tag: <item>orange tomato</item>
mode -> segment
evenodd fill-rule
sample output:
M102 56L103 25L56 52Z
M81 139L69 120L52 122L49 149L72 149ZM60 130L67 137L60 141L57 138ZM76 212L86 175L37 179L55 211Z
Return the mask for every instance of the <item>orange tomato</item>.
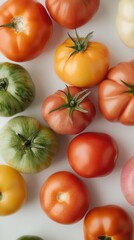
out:
M0 6L0 49L2 53L8 58L12 60L17 62L26 61L30 60L38 56L43 50L50 37L52 30L52 22L49 16L46 11L45 7L38 2L33 0L9 0Z
M14 169L6 165L0 165L0 216L2 216L12 214L19 210L25 202L27 194L25 181L20 173Z
M134 60L127 62L122 62L118 64L110 69L109 70L105 79L102 83L100 83L98 94L99 96L99 107L101 112L106 119L110 121L114 121L119 122L126 125L134 125Z
M79 38L78 34L76 33L77 38L72 38L71 36L68 38L61 44L57 47L54 57L54 65L55 71L60 78L65 82L71 85L78 87L91 87L96 85L103 80L108 70L109 66L109 51L107 47L103 44L99 42L92 42L88 40L91 38L92 33L88 34L85 38Z

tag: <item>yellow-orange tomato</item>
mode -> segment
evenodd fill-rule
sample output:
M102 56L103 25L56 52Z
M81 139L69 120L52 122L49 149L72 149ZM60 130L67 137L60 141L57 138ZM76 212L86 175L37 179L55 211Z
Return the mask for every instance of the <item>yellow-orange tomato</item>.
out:
M12 214L19 210L25 202L27 194L25 181L20 173L14 169L6 165L0 165L0 216L2 216Z
M38 2L33 0L9 0L0 6L0 49L2 53L8 58L14 61L18 62L31 60L40 54L44 48L50 37L52 30L52 22L44 6Z
M77 38L72 38L71 36L68 38L61 44L57 47L54 57L54 65L55 71L60 78L65 82L71 85L78 87L91 87L96 85L103 80L108 70L109 66L109 51L107 47L103 44L99 42L90 42L89 40L91 37L92 32L84 38L79 38L78 34L77 33Z

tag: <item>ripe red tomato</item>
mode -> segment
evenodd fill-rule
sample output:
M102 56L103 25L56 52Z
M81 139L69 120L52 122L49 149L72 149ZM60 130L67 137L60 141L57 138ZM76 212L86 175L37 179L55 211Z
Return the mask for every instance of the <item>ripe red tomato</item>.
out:
M117 159L118 153L118 149L115 140L109 135L105 133L86 132L76 136L76 137L72 139L68 146L68 159L71 166L75 172L81 176L86 178L102 176L109 174L113 169L115 165Z
M91 19L97 11L99 7L100 1L100 0L57 0L45 0L46 6L49 12L51 17L58 23L63 26L67 28L74 29L79 27L83 25Z
M60 90L49 96L44 100L42 107L42 115L44 119L52 129L56 132L60 134L75 134L80 132L84 130L89 124L93 119L96 113L95 107L88 97L88 96L90 92L88 89L84 90L80 88L79 88L71 86L67 87L62 91Z
M3 54L8 58L14 61L20 62L23 61L27 61L32 59L39 55L43 50L51 35L52 29L52 22L44 6L37 1L31 0L6 0L0 7L0 49Z
M77 177L73 174L69 172L65 171L61 171L53 174L45 181L41 189L40 196L40 200L41 206L44 212L53 220L59 223L66 224L70 224L78 221L83 218L83 217L88 209L90 200L89 199L89 192L83 182Z

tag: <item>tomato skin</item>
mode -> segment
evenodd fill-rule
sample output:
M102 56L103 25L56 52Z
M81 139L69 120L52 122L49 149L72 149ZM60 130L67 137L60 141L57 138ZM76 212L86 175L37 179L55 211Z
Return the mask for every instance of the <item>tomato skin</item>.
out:
M12 214L18 211L23 205L26 200L27 195L26 184L24 179L20 173L14 169L9 166L1 164L0 167L0 216L4 216Z
M128 160L127 160L122 168L121 175L120 184L121 182L121 189L123 194L125 198L130 204L134 206L134 157L132 157Z
M134 84L134 60L127 62L121 62L115 66L110 69L109 70L106 77L104 81L100 83L98 92L99 100L99 106L100 110L103 115L107 120L115 122L119 122L125 125L134 125L134 91L133 92Z
M84 184L80 179L70 172L65 171L61 171L55 173L48 177L48 178L44 183L42 186L40 194L40 200L41 206L44 212L53 220L59 223L64 224L71 224L76 222L82 219L88 209L90 200L89 193L89 192Z
M84 219L84 240L95 240L99 239L128 240L132 240L133 238L133 223L131 218L125 210L121 207L117 205L105 205L103 206L97 207L90 210L86 215ZM103 238L106 237L108 238Z
M70 46L75 46L73 41L69 38L67 38L64 42L57 47L54 57L54 68L56 73L60 78L63 81L71 85L78 87L92 87L96 85L103 80L108 70L109 66L109 51L107 47L103 44L99 42L89 42L89 43L85 51L81 51L76 53L71 56L71 55L74 51L74 49ZM75 37L74 40L76 40ZM81 40L83 39L82 37Z
M78 174L83 177L87 178L103 176L108 175L114 169L118 155L118 148L116 143L114 139L109 135L108 134L99 132L100 133L90 132L85 132L78 135L71 140L68 146L67 154L68 156L68 160L73 170Z
M42 114L43 118L54 131L60 134L76 134L84 130L92 121L96 114L96 111L94 105L88 97L85 98L79 105L79 107L87 111L86 113L84 112L78 111L74 106L74 110L71 117L69 116L69 112L71 108L71 107L67 108L63 108L52 112L51 111L68 102L66 94L69 88L69 90L72 97L73 98L74 97L82 91L82 89L77 87L69 86L68 89L66 88L62 91L58 91L53 94L49 96L43 101L42 108ZM82 98L83 94L79 96ZM78 100L80 99L79 97Z
M38 56L43 50L51 35L52 31L52 22L43 5L36 1L30 0L9 0L0 6L0 25L6 24L10 24L14 19L16 26L18 23L18 27L1 27L0 32L0 49L2 53L8 58L14 61L21 62L30 60ZM21 26L21 30L19 32L18 30Z
M72 29L75 29L83 25L91 19L95 14L98 10L100 4L100 0L85 0L87 1L79 0L62 0L62 2L59 0L46 0L45 3L50 15L56 22L64 27ZM66 8L66 12L65 10Z

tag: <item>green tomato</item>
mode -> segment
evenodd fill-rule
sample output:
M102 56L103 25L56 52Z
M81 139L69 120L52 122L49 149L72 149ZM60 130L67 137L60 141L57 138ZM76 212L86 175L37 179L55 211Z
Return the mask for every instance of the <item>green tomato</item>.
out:
M18 240L43 240L43 239L37 236L27 235L23 236L20 237L16 239Z
M0 132L0 153L6 163L20 172L25 173L35 173L41 171L46 168L50 166L53 159L57 150L57 139L55 134L49 127L45 127L40 124L39 121L34 118L25 116L19 116L11 119L7 122Z
M30 75L29 74L23 67L17 64L15 64L6 62L4 63L0 63L0 116L2 116L6 117L11 116L23 111L24 110L30 105L33 100L35 96L35 87Z

